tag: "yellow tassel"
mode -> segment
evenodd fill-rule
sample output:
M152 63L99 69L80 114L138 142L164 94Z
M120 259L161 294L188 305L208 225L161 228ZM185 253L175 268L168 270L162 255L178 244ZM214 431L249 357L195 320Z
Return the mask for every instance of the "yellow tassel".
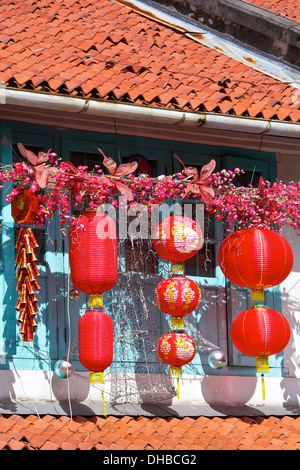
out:
M179 378L177 378L177 398L179 399L180 398L179 385Z
M265 385L264 374L261 374L262 380L262 397L264 401L265 399Z
M184 318L182 317L173 317L172 315L171 326L177 329L181 329L184 328Z
M269 372L269 370L268 357L264 356L261 356L256 358L256 372Z
M104 381L103 376L103 372L91 372L90 375L90 383L102 383L103 385Z
M94 294L89 296L89 307L92 308L98 306L102 307L103 305L102 295L100 294Z
M182 262L171 262L171 272L174 274L184 274L184 263Z
M169 375L174 375L180 377L182 377L182 368L177 366L170 366L169 369Z
M104 393L102 390L101 394L103 403L103 413L105 418L107 418L106 410L106 406L104 397Z
M265 300L264 291L263 289L259 289L255 290L251 290L251 299L254 301L263 301Z

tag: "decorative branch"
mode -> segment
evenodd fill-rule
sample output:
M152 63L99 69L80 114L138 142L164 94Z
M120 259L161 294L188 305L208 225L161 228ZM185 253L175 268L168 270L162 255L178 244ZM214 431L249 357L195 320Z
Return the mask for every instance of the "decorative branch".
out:
M224 170L214 173L216 162L212 160L201 168L200 175L195 167L186 167L176 154L175 158L184 166L182 172L171 175L163 175L155 178L144 175L134 176L138 163L128 163L118 166L112 158L106 156L101 149L97 148L103 158L103 165L109 172L105 175L98 164L90 173L85 165L76 167L70 162L59 162L55 160L56 154L50 150L46 153L41 152L37 155L26 149L22 144L18 144L20 152L29 163L24 162L0 168L0 182L2 186L8 182L13 182L14 186L7 198L8 203L17 195L20 189L25 187L39 196L39 210L35 224L41 225L58 211L62 230L65 231L65 225L73 222L70 213L71 201L76 205L83 202L95 210L101 205L108 202L117 205L117 198L120 194L127 200L127 207L141 203L147 208L173 198L184 199L188 197L203 202L216 219L222 221L228 231L257 226L279 231L287 224L300 233L300 183L292 181L286 184L281 181L271 183L261 178L257 189L250 185L246 187L238 187L233 184L234 177L244 171L242 169ZM46 164L50 159L50 164Z

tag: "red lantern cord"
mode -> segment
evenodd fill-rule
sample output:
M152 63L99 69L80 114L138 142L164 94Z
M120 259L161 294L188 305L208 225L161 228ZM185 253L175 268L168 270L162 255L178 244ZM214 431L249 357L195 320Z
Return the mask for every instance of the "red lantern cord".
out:
M20 331L23 341L33 341L33 334L36 330L37 326L36 315L38 314L37 299L36 291L41 288L36 278L39 274L38 270L35 263L37 259L33 250L39 246L35 238L31 228L21 228L18 237L16 244L17 253L15 261L18 266L16 276L18 280L16 289L21 292L17 302L15 308L19 312L18 321L20 324Z

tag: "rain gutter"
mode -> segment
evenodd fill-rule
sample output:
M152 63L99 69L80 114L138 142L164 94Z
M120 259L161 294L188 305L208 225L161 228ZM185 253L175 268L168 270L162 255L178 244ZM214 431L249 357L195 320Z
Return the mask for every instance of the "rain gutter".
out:
M224 130L230 132L243 132L255 134L267 134L273 136L279 136L296 138L300 139L300 124L287 122L277 121L208 113L196 113L127 104L72 97L20 90L10 89L5 88L4 95L0 101L0 110L4 111L1 116L5 116L5 106L18 106L35 109L50 110L61 113L71 113L111 118L125 119L137 122L137 126L140 121L179 126L202 127L213 129Z

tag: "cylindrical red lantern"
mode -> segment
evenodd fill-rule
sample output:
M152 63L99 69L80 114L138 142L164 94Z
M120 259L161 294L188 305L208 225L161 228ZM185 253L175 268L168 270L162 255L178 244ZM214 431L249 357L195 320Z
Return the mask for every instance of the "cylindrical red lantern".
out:
M102 311L88 311L80 318L78 328L79 358L82 365L91 372L90 377L91 382L103 382L103 373L105 369L111 365L113 358L113 322L109 315Z
M248 356L256 357L256 367L258 372L269 372L268 361L268 357L280 352L285 348L289 341L291 332L289 324L285 317L279 312L262 305L257 305L249 309L240 313L233 322L231 328L231 336L233 343L240 352Z
M290 274L293 264L293 253L289 244L285 238L279 234L271 230L258 228L250 228L241 230L233 233L226 237L220 247L218 257L221 270L228 279L235 284L244 287L252 289L251 296L253 300L264 300L264 289L278 285Z
M87 211L77 219L76 223L72 227L70 231L69 253L71 276L73 286L83 292L89 294L89 304L91 308L98 305L102 306L102 294L110 289L116 284L118 275L118 254L116 230L115 223L110 217L103 213L98 211Z
M198 252L202 245L202 232L200 227L197 222L185 216L172 215L161 221L156 227L153 234L153 244L155 249L160 256L168 261L177 262L182 262L194 256Z
M172 316L172 321L171 323L173 327L182 328L184 322L183 317L196 309L199 303L201 296L200 288L196 282L184 276L174 276L160 282L157 286L154 293L154 299L157 306L161 311Z
M196 346L194 340L184 332L173 332L165 335L160 338L157 345L157 354L162 361L170 365L169 373L174 375L181 376L182 374L182 366L192 361L195 356L196 352Z

